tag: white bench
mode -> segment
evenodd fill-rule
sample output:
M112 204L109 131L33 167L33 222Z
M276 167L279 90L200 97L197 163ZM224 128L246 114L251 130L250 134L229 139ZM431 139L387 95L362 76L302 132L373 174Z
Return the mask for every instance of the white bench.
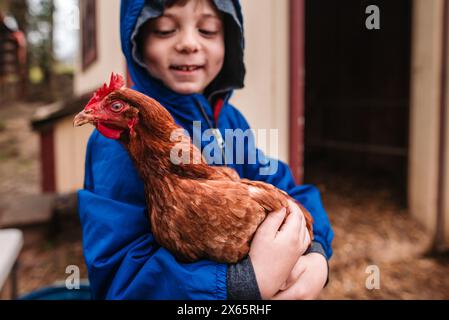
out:
M23 245L23 235L21 231L17 229L0 229L0 290L2 289L11 272L15 272L14 267L16 263L18 257ZM16 292L15 283L15 274L12 274L13 278L12 291L13 299Z

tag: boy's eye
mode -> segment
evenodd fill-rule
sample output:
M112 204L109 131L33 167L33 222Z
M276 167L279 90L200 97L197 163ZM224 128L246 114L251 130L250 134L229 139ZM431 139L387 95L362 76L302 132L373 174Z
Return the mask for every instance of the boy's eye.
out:
M156 35L161 36L167 36L175 32L175 29L171 29L173 30L155 30L153 31Z
M209 30L203 29L199 29L199 32L203 34L203 35L210 36L214 36L218 34L218 31Z

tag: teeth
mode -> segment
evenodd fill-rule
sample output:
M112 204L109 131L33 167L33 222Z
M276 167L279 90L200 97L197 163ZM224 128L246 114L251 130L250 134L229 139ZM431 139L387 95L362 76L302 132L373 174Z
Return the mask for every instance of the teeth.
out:
M198 66L174 66L174 69L184 71L191 71L195 70L199 68Z

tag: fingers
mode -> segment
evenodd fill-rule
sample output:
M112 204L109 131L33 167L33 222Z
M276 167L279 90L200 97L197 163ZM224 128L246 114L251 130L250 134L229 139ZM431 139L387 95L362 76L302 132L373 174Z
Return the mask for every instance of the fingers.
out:
M289 201L289 205L290 213L287 217L285 221L285 222L280 229L280 234L284 234L288 236L297 235L299 235L299 232L301 228L302 223L301 219L301 215L299 214L298 207L294 205L291 201ZM300 239L302 240L302 236Z
M305 218L303 214L301 214L301 223L300 238L301 244L305 245L306 244L308 245L307 241L308 242L310 242L310 238L309 233L307 228L307 224Z
M287 291L281 291L275 295L271 300L294 300L292 299L287 299L288 295L286 292Z
M289 279L282 284L279 290L282 291L286 290L289 286L290 282L291 284L290 277L289 275Z
M286 290L292 286L306 270L306 265L305 265L303 257L301 256L298 260L290 273L288 278L287 279L281 287L280 290Z
M310 234L307 228L305 220L304 219L304 224L302 225L306 226L304 228L304 232L303 245L307 247L310 245L311 241Z
M263 222L259 227L259 231L257 232L260 232L267 236L274 238L279 229L283 222L286 215L286 208L285 208L280 209L280 210L269 213L266 218Z
M309 231L307 227L307 222L304 213L300 207L295 203L293 203L295 208L299 213L301 221L301 225L299 233L299 238L301 242L301 247L304 248L304 251L308 248L311 242Z
M289 290L280 291L271 299L274 300L296 300L296 297L289 291L293 289L292 288Z

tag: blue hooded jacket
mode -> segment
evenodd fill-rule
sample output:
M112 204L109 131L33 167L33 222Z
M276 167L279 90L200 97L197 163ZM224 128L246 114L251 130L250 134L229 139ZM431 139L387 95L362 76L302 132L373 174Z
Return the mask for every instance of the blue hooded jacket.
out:
M118 141L105 138L95 129L88 142L86 156L84 189L78 192L79 211L83 233L83 246L93 297L97 299L227 299L227 265L207 260L190 263L181 263L155 241L150 229L144 193L144 186L126 150ZM135 89L156 99L166 107L178 123L201 142L203 148L217 141L202 141L198 137L211 126L216 126L225 137L225 129L249 129L249 125L241 113L228 102L233 89L242 87L244 74L243 57L243 21L238 0L213 0L239 30L233 40L238 42L239 49L225 57L225 70L219 75L220 83L213 83L208 96L200 94L184 95L177 94L152 77L136 58L134 45L136 26L142 18L142 12L161 12L163 7L157 7L164 1L123 0L121 6L121 41ZM251 135L245 147L245 159L251 157L248 153L256 152L256 164L241 163L236 165L234 160L229 166L235 169L241 177L270 183L287 192L310 211L314 219L314 240L321 244L328 259L332 254L331 244L333 233L317 189L310 185L296 185L288 166L278 160L275 174L264 175L262 169L276 160L266 158L260 151L254 149L254 140ZM224 101L217 118L210 103L212 94L218 92ZM217 158L213 151L206 158L212 165ZM200 121L201 130L194 130L193 121ZM236 34L236 30L228 29L228 34ZM226 51L231 46L226 43ZM225 149L229 146L226 140Z

